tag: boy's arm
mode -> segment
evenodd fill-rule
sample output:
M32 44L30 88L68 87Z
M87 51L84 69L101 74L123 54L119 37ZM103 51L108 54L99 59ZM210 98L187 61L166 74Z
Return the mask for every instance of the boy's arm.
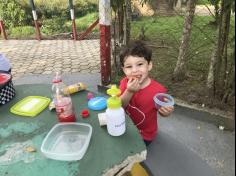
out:
M126 108L130 101L134 93L140 90L140 86L139 81L138 79L129 79L127 85L127 86L125 90L121 96L120 96L122 103L122 107L125 108Z
M120 96L122 103L122 107L125 109L129 103L134 93L129 91L127 88L121 96Z

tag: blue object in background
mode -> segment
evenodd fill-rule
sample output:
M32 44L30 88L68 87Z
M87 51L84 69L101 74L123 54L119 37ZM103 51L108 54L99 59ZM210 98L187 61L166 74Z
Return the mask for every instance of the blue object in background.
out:
M106 108L107 106L107 99L103 97L97 97L93 98L88 101L88 108L92 110L102 110Z

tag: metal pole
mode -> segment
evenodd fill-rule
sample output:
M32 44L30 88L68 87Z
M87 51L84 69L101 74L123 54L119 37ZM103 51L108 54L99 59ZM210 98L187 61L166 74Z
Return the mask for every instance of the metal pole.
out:
M70 16L71 14L72 25L73 39L76 40L77 40L78 37L76 29L75 16L74 11L73 0L69 0Z
M41 37L39 25L37 19L37 15L35 6L34 1L35 0L29 0L29 2L32 8L32 13L34 21L36 32L36 36L37 40L41 40Z
M0 36L2 31L3 35L3 37L6 41L7 40L7 36L5 30L5 28L3 20L0 19Z
M111 24L111 11L110 0L99 0L99 14L100 34L100 50L101 70L101 84L104 86L106 86L110 84L111 80L111 46L110 48L111 40L110 26Z

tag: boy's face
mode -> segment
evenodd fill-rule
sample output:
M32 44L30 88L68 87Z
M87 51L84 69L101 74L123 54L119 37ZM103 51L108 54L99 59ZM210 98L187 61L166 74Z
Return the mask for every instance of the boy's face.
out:
M149 76L148 74L149 72L152 68L152 62L149 62L149 63L142 57L132 56L128 56L124 61L124 65L123 70L125 74L128 78L129 79L138 79L140 84L143 84L148 80Z

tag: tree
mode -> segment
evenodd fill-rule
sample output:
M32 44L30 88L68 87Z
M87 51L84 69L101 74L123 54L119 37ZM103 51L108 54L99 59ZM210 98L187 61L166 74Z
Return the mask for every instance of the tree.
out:
M177 62L176 66L174 70L173 76L173 80L177 81L181 81L184 80L186 73L186 62L187 58L186 54L188 49L190 37L192 25L193 20L195 11L196 3L197 0L189 0L187 4L187 10L185 18L184 27L182 35L181 42L179 49L179 53Z
M113 43L114 41L113 48L113 52L114 64L116 69L115 71L119 73L119 71L117 71L120 67L118 59L118 54L121 47L121 46L126 45L128 44L130 40L131 22L131 12L132 14L131 7L131 0L111 0L111 6L114 13L113 28ZM143 4L148 2L150 0L140 0L140 3Z
M234 9L234 1L232 0L221 0L221 7L218 27L217 30L217 36L215 44L214 49L211 56L210 64L207 81L207 87L209 91L210 94L215 96L218 95L221 99L222 101L227 102L229 96L235 94L234 89L235 75L234 77L235 72L235 68L234 58L235 54L234 43L234 39L231 40L231 47L232 52L230 55L228 52L229 35L230 27L231 10Z

